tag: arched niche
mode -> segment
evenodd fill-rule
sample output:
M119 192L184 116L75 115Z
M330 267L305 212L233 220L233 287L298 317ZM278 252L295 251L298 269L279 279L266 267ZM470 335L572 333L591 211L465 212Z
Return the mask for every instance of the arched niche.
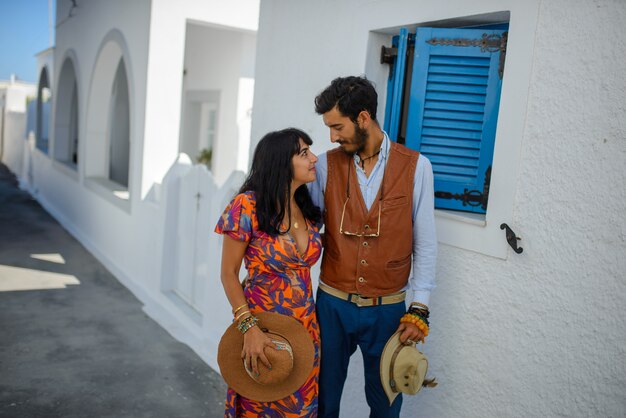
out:
M92 76L87 108L85 144L85 174L87 178L96 179L113 191L117 197L128 198L128 194L120 194L119 190L128 190L130 175L130 152L132 140L131 136L133 119L133 95L132 74L127 47L123 35L115 29L105 37L98 55Z
M36 144L36 148L47 155L49 146L49 130L51 110L52 91L50 85L50 80L47 67L43 67L40 74L37 93Z
M75 169L79 160L79 156L78 152L79 146L79 96L75 60L72 55L67 57L64 61L61 69L57 86L55 119L54 124L55 134L54 138L53 153L54 159Z

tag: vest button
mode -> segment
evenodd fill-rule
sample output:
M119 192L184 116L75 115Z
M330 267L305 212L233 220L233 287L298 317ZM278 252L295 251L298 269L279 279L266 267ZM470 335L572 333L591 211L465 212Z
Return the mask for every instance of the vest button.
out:
M359 277L358 280L361 284L362 283L366 281L365 280L363 277Z
M369 229L371 227L369 225L365 225L364 227L365 229Z
M362 265L365 265L367 263L366 260L364 260L364 259L360 261Z
M368 242L365 241L365 243L364 241L362 245L366 247L369 245Z

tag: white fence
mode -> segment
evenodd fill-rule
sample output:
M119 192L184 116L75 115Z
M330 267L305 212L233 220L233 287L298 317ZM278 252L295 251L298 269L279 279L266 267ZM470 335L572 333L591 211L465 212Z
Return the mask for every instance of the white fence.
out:
M208 339L207 343L215 346L208 348L212 352L225 329L230 323L230 308L219 279L222 241L220 236L213 231L219 217L226 206L234 196L244 180L244 174L239 171L233 172L222 187L218 187L210 171L203 165L193 165L187 155L181 154L164 179L161 203L161 226L163 231L161 292L165 295L192 321L202 329L202 335ZM245 275L244 268L241 275Z

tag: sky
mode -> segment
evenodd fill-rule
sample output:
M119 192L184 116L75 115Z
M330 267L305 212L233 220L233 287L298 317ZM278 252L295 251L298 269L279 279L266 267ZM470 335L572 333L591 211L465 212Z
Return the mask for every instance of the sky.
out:
M8 80L12 74L16 74L18 79L30 82L36 82L38 78L37 71L37 63L35 55L51 46L49 31L49 18L48 9L51 2L53 13L52 17L54 26L54 10L57 0L0 0L0 80ZM54 41L53 37L52 46Z

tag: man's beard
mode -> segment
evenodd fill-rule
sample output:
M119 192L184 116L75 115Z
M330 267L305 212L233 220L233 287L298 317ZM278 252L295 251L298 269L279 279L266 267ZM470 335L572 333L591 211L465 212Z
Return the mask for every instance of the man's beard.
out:
M342 148L345 153L349 155L354 155L355 153L359 153L364 150L366 142L367 142L368 134L367 130L359 127L357 123L354 123L355 133L351 144L357 145L357 149L353 151L348 151Z

